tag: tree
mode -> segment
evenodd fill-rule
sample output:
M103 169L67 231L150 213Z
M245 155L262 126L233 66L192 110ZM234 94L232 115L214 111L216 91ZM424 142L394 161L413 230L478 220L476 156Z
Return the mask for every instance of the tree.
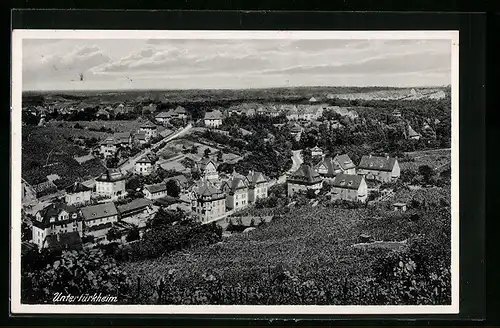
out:
M117 302L122 304L127 302L131 299L132 283L130 279L124 271L117 266L113 258L105 257L102 250L87 250L64 252L53 261L50 261L49 264L37 270L22 270L21 295L22 303L33 304L40 304L53 303L53 299L56 293L60 293L64 295L82 295L87 294L92 295L95 293L117 297ZM107 303L117 304L113 300Z
M129 242L133 241L141 239L140 238L140 233L138 227L134 226L128 233L126 237L126 241Z
M211 152L210 148L205 148L204 152L204 156L205 158L209 158L209 156Z
M223 154L222 151L219 151L217 154L217 161L222 162L223 158Z
M303 161L305 164L310 165L312 164L312 154L311 149L307 148L306 148L302 150L301 153Z
M177 182L175 180L171 179L166 182L167 194L172 197L179 197L180 191L181 191L179 186Z
M420 165L418 169L420 175L422 176L425 183L428 184L430 183L432 178L435 174L435 172L430 166L426 165Z
M106 235L107 240L111 242L112 241L117 240L121 238L121 235L118 229L114 226L112 226L108 231Z

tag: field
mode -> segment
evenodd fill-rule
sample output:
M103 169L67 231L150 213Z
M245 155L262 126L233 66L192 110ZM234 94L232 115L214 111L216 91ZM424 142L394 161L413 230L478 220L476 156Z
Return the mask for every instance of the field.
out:
M436 170L441 169L451 162L451 149L438 149L439 150L416 151L418 152L406 153L407 157L413 159L410 161L400 162L400 167L402 171L409 170L418 170L418 167L422 165L427 165Z
M46 126L53 127L67 127L72 128L75 124L79 124L81 126L85 128L86 127L93 130L97 130L101 128L111 129L114 132L137 132L141 124L145 121L137 119L128 121L124 120L110 121L101 120L103 121L49 121ZM165 127L161 126L158 126L158 132L165 130Z
M441 247L447 248L446 238L449 238L449 217L436 215L436 207L415 222L382 204L374 208L347 209L321 205L313 207L307 205L299 208L295 208L288 214L275 218L270 222L246 234L237 234L227 238L217 244L167 255L159 259L124 264L124 269L134 277L140 276L144 287L142 298L145 302L154 302L154 291L148 290L147 286L154 286L160 278L167 277L171 286L172 295L178 293L181 304L206 304L207 299L197 300L190 296L196 290L203 290L206 282L203 277L211 274L223 288L245 288L249 290L275 288L272 281L273 272L284 270L285 274L304 284L308 283L320 285L337 295L326 299L319 296L306 301L301 297L301 303L276 299L277 304L301 304L305 303L354 304L349 302L371 302L355 293L363 293L356 286L356 282L362 284L371 281L374 265L391 250L381 248L373 249L359 249L352 246L360 242L360 234L368 234L376 241L405 241L423 234L431 244L441 243ZM349 277L349 283L351 296L339 296L339 286L346 283L344 277ZM251 304L256 300L234 299L234 294L223 296L238 304ZM434 191L445 196L445 190ZM425 191L416 191L425 197ZM169 301L176 303L176 297ZM222 302L219 298L214 302Z
M73 138L91 138L104 139L108 134L100 132L76 129L65 127L42 127L24 126L22 133L22 176L30 183L35 183L45 176L55 173L64 178L74 179L77 177L87 177L99 174L104 168L97 158L80 164L73 158L88 155L90 151L70 140Z

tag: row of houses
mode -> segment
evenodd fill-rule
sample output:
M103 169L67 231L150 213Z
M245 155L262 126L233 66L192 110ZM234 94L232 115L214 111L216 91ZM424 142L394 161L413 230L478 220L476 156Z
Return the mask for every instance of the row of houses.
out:
M99 153L105 158L114 157L120 149L128 148L132 147L134 143L141 145L149 143L154 138L158 137L158 127L150 122L145 122L140 126L138 131L134 134L131 132L116 132L111 136L107 138L100 144L100 148Z
M168 123L173 119L181 119L183 120L188 119L189 114L188 113L184 107L180 106L179 106L174 109L171 109L167 111L163 111L158 114L155 116L155 120L159 123L163 124Z
M356 166L347 154L333 156L326 156L317 166L313 167L307 164L303 164L292 174L287 179L287 189L289 197L298 192L303 192L309 190L316 192L323 188L323 183L327 183L331 188L332 200L337 199L366 202L368 190L366 180L374 180L384 183L394 181L398 179L400 175L400 169L399 164L396 158L375 156L370 155L363 156L358 166Z

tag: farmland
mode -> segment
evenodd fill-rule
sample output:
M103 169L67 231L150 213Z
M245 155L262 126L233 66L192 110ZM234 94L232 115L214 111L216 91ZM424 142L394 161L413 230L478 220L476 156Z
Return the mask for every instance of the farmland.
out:
M321 205L316 207L305 206L293 209L289 214L276 217L270 222L246 234L236 234L215 245L183 251L154 260L126 263L123 268L136 278L140 275L144 286L142 298L145 302L155 302L154 292L146 287L153 286L162 277L168 279L168 301L177 304L204 304L208 302L219 304L253 304L258 298L239 299L235 290L239 288L254 292L272 304L388 304L411 303L417 300L402 300L396 295L383 296L366 284L376 277L377 267L390 252L384 249L360 249L349 247L359 242L359 234L367 234L380 241L398 241L409 240L410 246L414 239L424 236L428 251L438 251L443 256L439 263L425 264L425 269L435 273L449 266L449 217L434 207L418 209L420 217L418 221L409 220L408 216L394 212L382 205L376 207L349 209ZM284 282L283 289L291 288L294 292L306 292L300 289L307 285L316 287L308 289L307 293L317 290L320 296L301 296L300 301L283 291L267 294L266 289L274 290L279 283L273 282L276 274L284 274L293 287ZM214 287L228 292L216 295L207 287L206 275L211 275ZM449 302L448 295L443 296L438 302ZM347 295L341 290L347 285ZM344 277L349 277L349 282L345 281ZM198 292L200 297L193 297ZM416 264L424 266L423 262ZM366 297L360 297L364 292Z
M137 120L132 120L98 121L51 121L47 123L47 127L63 127L72 128L77 124L86 129L95 131L103 128L112 130L114 132L122 132L137 131L142 123L144 123L144 120L136 119ZM165 130L165 127L161 126L158 126L158 132Z
M84 163L80 164L73 158L86 155L90 152L85 147L75 142L75 138L84 138L88 139L95 138L99 140L104 138L108 135L102 132L74 129L67 127L46 127L24 126L22 136L23 140L22 145L22 166L23 178L30 183L35 183L43 177L55 173L62 177L67 177L71 179L96 175L102 171L103 167L98 159L93 159Z

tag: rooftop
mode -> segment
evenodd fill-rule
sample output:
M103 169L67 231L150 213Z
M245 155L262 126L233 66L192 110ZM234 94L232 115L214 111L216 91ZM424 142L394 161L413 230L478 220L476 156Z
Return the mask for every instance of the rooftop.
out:
M90 220L112 216L118 214L117 208L113 202L107 202L101 204L90 206L84 207L80 209L83 216L85 220Z
M363 176L358 175L338 174L334 179L332 183L333 186L336 187L346 189L352 189L357 190L363 180Z
M367 155L363 156L358 166L360 169L364 169L382 171L392 171L393 168L396 162L396 159L388 156L387 157L371 156L372 155L366 156Z

